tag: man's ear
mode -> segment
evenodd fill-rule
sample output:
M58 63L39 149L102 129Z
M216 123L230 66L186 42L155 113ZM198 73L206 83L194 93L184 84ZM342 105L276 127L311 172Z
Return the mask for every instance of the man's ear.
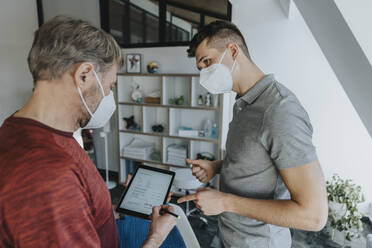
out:
M94 80L94 73L93 75L94 65L91 63L87 62L83 62L76 65L75 69L74 67L73 75L74 81L76 85L74 86L78 87L83 88L86 83L92 81L93 78Z
M232 56L233 60L236 60L238 55L240 51L239 46L235 43L234 42L228 45L229 50L230 49Z

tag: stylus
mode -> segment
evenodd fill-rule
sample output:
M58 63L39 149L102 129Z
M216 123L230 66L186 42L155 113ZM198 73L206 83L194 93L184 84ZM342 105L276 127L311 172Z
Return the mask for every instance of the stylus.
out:
M169 214L179 219L180 219L180 216L173 213L165 209L161 209L160 212L160 214L165 213Z

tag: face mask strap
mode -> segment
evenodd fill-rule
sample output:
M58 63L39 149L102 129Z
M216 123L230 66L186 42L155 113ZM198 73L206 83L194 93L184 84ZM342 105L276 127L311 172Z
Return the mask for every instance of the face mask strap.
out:
M93 71L93 72L95 76L97 81L102 93L103 97L105 97L104 91L100 80L98 76L94 70Z
M93 116L93 114L88 107L85 101L80 88L78 86L77 89L84 105L87 110L89 113L92 118Z
M232 68L230 72L231 73L233 73L234 67L235 69L236 61L238 60L235 59L233 63Z
M227 51L227 50L226 48L222 55L218 63L221 64L222 61Z

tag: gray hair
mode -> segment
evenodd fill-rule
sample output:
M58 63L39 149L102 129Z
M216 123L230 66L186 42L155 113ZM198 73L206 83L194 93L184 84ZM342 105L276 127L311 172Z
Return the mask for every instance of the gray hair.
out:
M59 79L63 74L71 69L74 64L84 62L91 62L99 68L95 69L100 72L106 72L115 62L120 68L123 64L123 60L121 50L119 46L112 36L100 29L93 26L85 21L65 16L56 16L42 25L36 32L32 46L28 56L28 65L33 77L34 83L39 80L46 80Z

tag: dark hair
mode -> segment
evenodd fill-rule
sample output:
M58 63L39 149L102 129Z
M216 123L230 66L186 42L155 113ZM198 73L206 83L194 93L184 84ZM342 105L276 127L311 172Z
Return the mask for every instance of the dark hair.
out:
M244 38L240 31L235 24L228 21L214 21L203 27L201 29L192 39L190 43L189 48L187 51L189 57L195 57L195 52L197 48L203 40L208 39L207 44L208 46L215 47L219 49L225 49L228 44L232 42L235 42L247 57L250 59L250 55Z

